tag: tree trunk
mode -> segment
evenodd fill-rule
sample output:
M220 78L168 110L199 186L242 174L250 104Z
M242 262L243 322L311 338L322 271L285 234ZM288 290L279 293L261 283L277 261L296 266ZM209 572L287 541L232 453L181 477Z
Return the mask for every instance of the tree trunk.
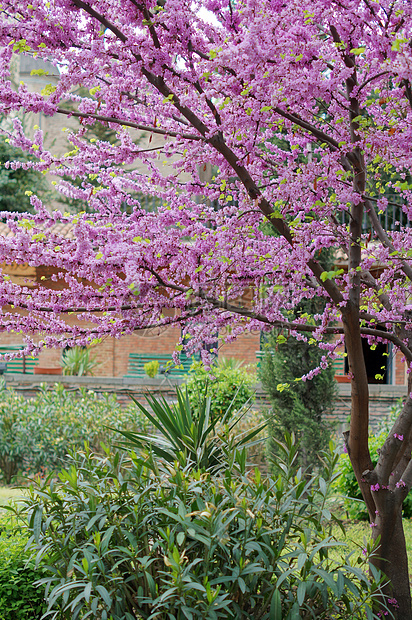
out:
M384 591L392 602L389 607L397 620L412 620L410 585L409 581L408 564L408 560L402 520L402 514L399 510L398 513L394 518L391 514L386 520L384 516L379 519L379 524L373 527L373 539L376 540L380 536L380 543L374 558L372 558L372 564L384 572L390 582L385 588Z
M368 417L369 393L360 336L357 332L357 321L349 311L344 320L345 338L348 354L352 388L351 401L352 401L350 430L347 442L349 456L369 513L372 529L372 538L376 541L380 535L380 542L375 555L372 559L372 564L381 570L390 582L384 589L384 593L394 602L389 607L397 620L412 620L412 614L407 553L402 521L402 503L399 499L399 492L394 483L389 483L387 467L382 466L374 468L371 462L368 447ZM405 463L394 460L393 465L394 472L393 480L397 481L402 478L402 474L397 472L398 466L404 473ZM405 443L399 443L398 454L404 449L410 454L410 444L405 435ZM382 456L384 461L390 458L389 450L382 449ZM393 443L395 435L393 427L388 442ZM405 413L409 406L409 398L404 408ZM405 455L405 462L410 461L409 456Z

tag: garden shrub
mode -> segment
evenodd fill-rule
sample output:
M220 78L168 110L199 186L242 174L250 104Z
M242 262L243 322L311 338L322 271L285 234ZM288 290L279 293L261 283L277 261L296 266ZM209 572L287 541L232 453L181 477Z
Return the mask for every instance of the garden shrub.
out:
M39 587L34 583L44 577L45 571L42 565L36 567L34 560L30 560L30 554L25 549L28 538L27 528L24 528L6 512L2 511L0 515L0 620L38 620L46 610L44 587Z
M210 370L206 370L202 362L194 362L185 383L191 403L195 407L199 406L207 389L207 396L211 398L211 419L221 419L231 405L232 413L242 408L248 401L252 401L254 397L253 385L256 381L256 375L238 362L221 358Z
M344 506L350 518L358 520L368 520L369 516L356 479L348 454L344 453L340 456L338 464L340 475L337 479L335 487L337 492L344 497ZM379 451L385 441L390 430L394 422L400 414L400 410L402 406L402 399L392 408L389 417L383 420L377 430L376 435L369 437L369 447L372 463L374 468L379 458ZM403 516L408 518L412 517L412 491L410 491L403 503Z
M144 370L146 374L147 375L151 378L155 378L157 375L159 371L159 364L158 360L153 360L143 365L144 366Z
M48 563L49 573L41 582L48 587L49 618L133 620L137 618L230 620L235 619L288 620L313 617L314 609L318 619L352 619L375 618L370 604L380 590L368 580L365 557L352 566L348 558L335 562L328 552L338 544L326 530L331 518L326 502L336 457L330 455L325 462L326 479L315 475L307 479L296 466L296 448L290 438L288 444L280 448L279 467L274 478L263 478L259 471L247 471L245 451L227 451L226 469L218 474L196 468L189 460L169 463L155 457L122 453L97 455L88 450L74 454L71 466L61 473L59 484L38 482L33 485L25 505L34 553Z
M81 389L79 393L68 392L61 384L57 384L52 388L43 385L35 397L26 399L11 389L0 389L0 468L5 482L9 484L14 476L19 472L32 475L60 468L65 461L67 453L71 450L82 446L86 440L96 450L100 450L101 441L110 446L117 438L117 434L105 427L116 429L146 430L147 426L145 419L140 416L133 404L124 409L117 401L115 395L104 394L100 397L90 390Z

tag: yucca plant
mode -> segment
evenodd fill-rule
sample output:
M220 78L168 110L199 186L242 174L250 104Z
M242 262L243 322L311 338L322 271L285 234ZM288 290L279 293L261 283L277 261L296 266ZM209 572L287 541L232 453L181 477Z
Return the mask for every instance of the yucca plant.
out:
M266 425L265 423L234 438L233 430L236 425L246 414L249 408L245 406L233 419L232 410L236 395L221 420L216 419L211 420L210 414L211 398L204 395L199 404L193 409L187 390L176 389L177 402L171 405L163 398L159 399L149 393L146 397L150 411L139 402L132 397L139 410L149 421L159 434L151 435L124 431L120 432L126 440L121 447L143 450L151 450L155 456L169 462L191 462L196 468L215 471L222 468L225 462L225 455L248 448L254 444L253 440Z
M100 365L94 357L90 358L90 353L88 349L84 349L80 346L76 346L71 349L67 350L62 357L63 375L71 375L82 376L87 374L92 375L92 370Z
M219 357L216 366L221 369L228 370L238 370L244 366L244 362L245 361L234 358Z

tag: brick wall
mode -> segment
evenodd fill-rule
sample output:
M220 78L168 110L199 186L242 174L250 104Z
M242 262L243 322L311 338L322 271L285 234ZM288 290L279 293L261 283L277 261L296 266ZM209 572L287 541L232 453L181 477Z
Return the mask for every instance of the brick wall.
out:
M99 365L94 371L95 376L107 377L109 376L120 377L127 374L129 353L172 354L180 338L180 327L169 327L163 330L156 329L142 330L118 339L107 337L100 343L91 348L91 356L96 358ZM256 353L259 349L259 333L245 334L238 337L237 341L221 346L219 350L219 356L232 357L244 361L248 364L256 364ZM56 368L61 366L61 349L43 349L39 355L39 366L47 368ZM21 334L3 332L0 336L0 345L21 345L25 343ZM76 319L73 317L67 317L68 322L73 323Z
M370 427L372 431L375 431L379 425L389 414L391 410L397 403L400 398L406 398L406 390L405 386L395 385L391 386L385 385L369 385L370 399L369 403L370 421ZM328 418L335 423L336 429L340 432L348 428L348 417L350 414L350 395L351 391L350 384L339 385L339 390L333 413Z
M395 382L394 380L395 385L406 385L406 365L404 360L403 355L399 350L395 357L395 373L394 371L395 377Z

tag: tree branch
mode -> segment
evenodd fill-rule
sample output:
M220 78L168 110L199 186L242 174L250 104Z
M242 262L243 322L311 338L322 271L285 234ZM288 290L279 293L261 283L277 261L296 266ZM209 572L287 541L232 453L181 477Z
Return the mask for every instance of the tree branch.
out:
M77 112L58 107L56 111L60 114L82 118L92 118L98 121L112 123L126 126L147 132L195 141L199 141L203 140L202 136L191 134L181 133L173 131L169 131L164 129L143 125L122 119L97 114Z
M386 232L383 228L381 224L374 208L370 201L366 197L364 200L366 212L367 212L373 227L375 230L382 244L393 252L396 251L393 245ZM405 261L401 261L401 268L402 270L409 280L412 280L412 269Z

